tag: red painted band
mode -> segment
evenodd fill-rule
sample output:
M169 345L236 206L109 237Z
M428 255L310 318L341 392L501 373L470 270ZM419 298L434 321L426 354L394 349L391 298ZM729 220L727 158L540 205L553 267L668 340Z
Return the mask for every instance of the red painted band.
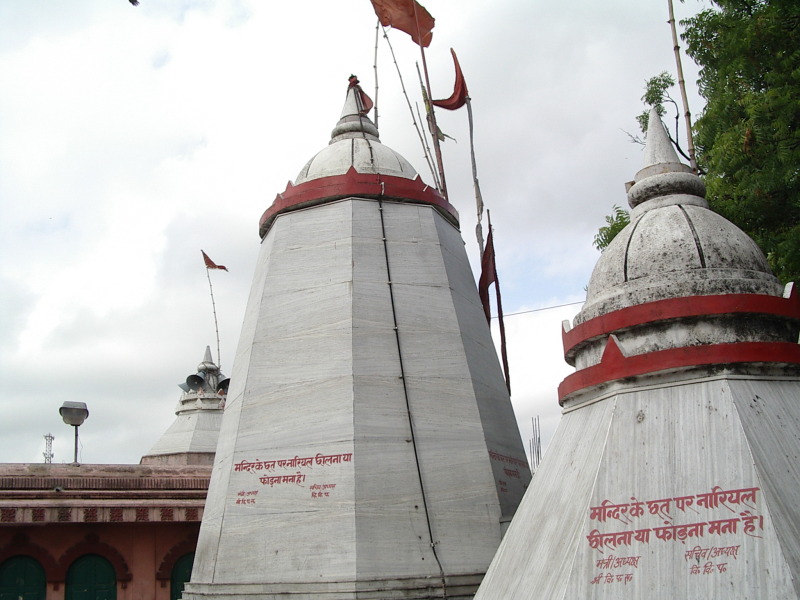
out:
M767 363L800 364L800 344L785 342L747 342L681 347L626 357L622 354L613 337L609 341L600 363L583 369L567 376L558 387L559 404L563 405L564 399L577 391L611 381L673 369L698 366L746 363Z
M610 312L580 324L562 334L565 359L574 354L577 346L591 339L643 324L679 318L742 313L771 315L796 319L800 319L800 295L793 286L791 297L787 298L757 294L732 294L671 298L633 306Z
M384 198L402 201L419 202L433 206L454 225L458 226L458 212L436 189L425 184L418 175L414 180L382 174L359 174L352 166L345 174L314 179L295 186L290 181L284 192L277 195L273 203L263 214L259 223L259 235L263 238L274 220L281 213L348 197Z

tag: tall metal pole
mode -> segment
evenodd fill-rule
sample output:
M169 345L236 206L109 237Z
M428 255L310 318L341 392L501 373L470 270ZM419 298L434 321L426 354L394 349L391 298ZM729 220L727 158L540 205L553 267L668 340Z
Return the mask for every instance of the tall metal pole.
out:
M209 284L213 315L214 319L217 345L217 366L221 369L220 340L219 335L218 322L213 291L212 281L211 281L209 269L210 268L206 267L207 271L207 276Z

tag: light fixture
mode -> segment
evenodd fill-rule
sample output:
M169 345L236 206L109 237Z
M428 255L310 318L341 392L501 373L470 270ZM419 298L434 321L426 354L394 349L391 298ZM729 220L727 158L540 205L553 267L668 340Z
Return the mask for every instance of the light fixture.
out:
M74 444L74 460L73 464L78 465L78 428L89 417L89 412L86 404L82 402L73 402L67 401L60 407L59 412L64 422L69 425L75 427Z

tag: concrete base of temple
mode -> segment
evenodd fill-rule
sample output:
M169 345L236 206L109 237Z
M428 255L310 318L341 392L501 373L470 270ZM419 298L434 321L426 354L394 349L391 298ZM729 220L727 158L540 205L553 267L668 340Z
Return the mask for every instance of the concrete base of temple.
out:
M744 599L800 599L800 505L797 501L800 473L800 378L749 378L722 373L711 377L619 389L566 412L555 436L475 598L479 600L551 598L638 599L707 598Z
M253 600L299 600L303 599L326 600L423 600L443 598L450 600L472 600L484 574L447 576L444 582L439 578L420 578L364 580L341 582L234 584L203 584L193 583L187 584L183 596L183 600L198 600L246 598Z

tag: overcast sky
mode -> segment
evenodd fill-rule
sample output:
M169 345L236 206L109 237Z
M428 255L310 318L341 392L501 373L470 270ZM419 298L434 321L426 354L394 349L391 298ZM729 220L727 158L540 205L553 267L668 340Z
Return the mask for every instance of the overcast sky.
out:
M201 248L230 271L212 273L220 333L222 371L230 372L259 245L258 218L310 157L326 144L342 108L349 74L357 73L367 94L374 95L375 16L369 0L305 0L297 3L260 0L142 0L137 8L125 0L30 0L0 2L0 357L5 394L0 407L0 462L43 462L44 434L53 433L54 462L72 462L72 431L58 416L63 401L86 401L91 415L80 431L82 463L137 463L173 420L181 390L175 385L194 372L208 344L216 355L214 321ZM675 72L666 0L523 0L517 1L429 0L422 2L437 21L427 56L434 96L447 97L452 90L451 46L457 51L473 101L479 178L485 203L491 211L508 334L514 404L526 446L532 417L540 415L545 446L559 421L556 386L571 370L562 359L560 321L575 315L581 305L526 312L580 301L598 255L591 241L614 204L626 206L624 186L641 166L642 152L624 132L636 133L644 80L664 70ZM461 213L462 232L476 273L478 260L466 112L438 113L442 130L457 140L443 144L450 199ZM382 142L400 152L430 181L387 45L382 39L378 50L379 124ZM402 31L388 31L412 102L420 102L415 65L420 51ZM685 58L692 113L703 109L695 91L696 67ZM675 6L679 19L706 7L707 1L688 0Z

